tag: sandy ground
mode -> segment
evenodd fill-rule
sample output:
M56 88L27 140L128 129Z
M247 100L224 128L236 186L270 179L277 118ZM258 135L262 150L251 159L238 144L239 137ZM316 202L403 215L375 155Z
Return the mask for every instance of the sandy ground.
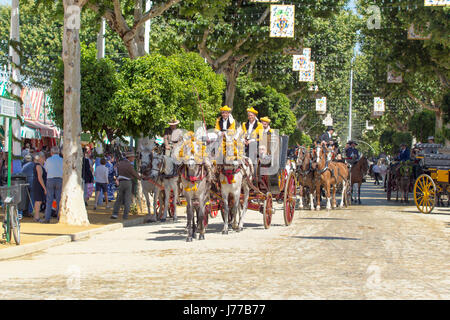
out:
M205 241L186 242L184 208L179 209L179 223L149 224L108 232L89 239L66 244L26 257L0 262L0 299L262 299L450 299L450 250L449 245L450 209L442 209L431 215L419 214L411 202L409 207L386 201L384 193L380 187L366 182L363 189L363 205L355 205L348 209L316 212L307 210L296 211L293 223L285 227L281 206L277 205L271 228L265 231L261 213L248 211L244 231L238 233L233 231L226 235L221 235L222 225L220 216L210 220Z

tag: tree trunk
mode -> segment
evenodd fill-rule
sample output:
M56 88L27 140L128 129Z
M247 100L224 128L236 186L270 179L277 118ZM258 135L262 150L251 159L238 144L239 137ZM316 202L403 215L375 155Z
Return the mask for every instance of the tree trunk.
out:
M80 68L80 57L79 24L80 12L75 8L78 7L76 0L64 0L64 23L63 46L62 56L64 64L64 124L63 128L64 132L63 143L63 180L62 193L60 205L60 223L64 223L72 225L89 225L87 212L84 203L84 194L81 179L82 160L81 137L80 98L81 81ZM78 20L78 26L75 24Z
M236 69L236 62L232 61L231 61L227 67L225 68L223 72L226 78L226 84L225 101L225 105L230 106L228 107L233 108L235 95L236 91L236 85L238 74L237 70Z

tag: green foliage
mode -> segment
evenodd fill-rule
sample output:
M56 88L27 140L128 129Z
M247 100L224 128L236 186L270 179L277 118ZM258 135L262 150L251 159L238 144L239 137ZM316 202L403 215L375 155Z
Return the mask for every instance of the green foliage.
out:
M388 154L394 155L397 154L401 144L406 143L410 148L412 144L412 135L408 132L397 132L393 130L386 130L381 134L380 141L380 145L382 150Z
M303 132L298 129L294 129L296 130L289 136L289 146L294 146L298 144L299 145L307 147L312 145L312 140L310 136Z
M416 137L418 141L425 143L428 137L434 135L435 131L435 119L436 117L434 112L428 110L424 110L420 112L413 115L409 122L409 128L412 134Z
M215 118L222 103L222 96L225 84L222 76L215 74L199 55L195 53L180 53L167 57L154 53L134 60L126 59L121 71L121 89L117 92L114 103L118 111L118 120L127 130L130 135L136 136L141 133L145 135L152 134L162 134L169 120L174 116L181 122L180 127L192 130L194 126L194 121L202 121L203 115L208 126L214 126Z
M119 87L115 69L115 64L107 58L98 60L96 56L97 51L94 45L86 46L82 44L80 64L81 72L81 94L80 98L81 104L81 116L82 130L90 132L93 137L97 137L105 130L110 140L115 136L123 134L120 130L121 126L116 117L116 111L112 103L113 98ZM55 74L52 81L52 85L49 93L53 103L52 116L58 126L63 128L64 92L64 66L62 60L60 60Z
M282 135L289 135L293 133L296 127L296 117L290 109L290 102L286 95L278 92L273 88L269 86L265 86L258 82L254 82L248 77L239 77L237 83L237 97L235 106L233 109L233 115L236 119L238 121L242 123L247 121L247 108L253 107L259 112L258 116L261 117L268 116L271 120L271 129L278 129Z
M24 0L20 2L20 28L21 74L26 76L31 84L45 87L49 87L51 78L53 74L56 70L59 58L62 52L63 18L61 14L62 10L62 1L48 1L43 5L45 1ZM8 60L9 30L11 15L11 6L0 6L0 65L8 65ZM83 10L81 16L80 41L88 45L96 42L98 29L99 29L98 18L95 14L88 10ZM126 50L118 35L109 28L106 28L105 37L105 52L117 60L122 57Z

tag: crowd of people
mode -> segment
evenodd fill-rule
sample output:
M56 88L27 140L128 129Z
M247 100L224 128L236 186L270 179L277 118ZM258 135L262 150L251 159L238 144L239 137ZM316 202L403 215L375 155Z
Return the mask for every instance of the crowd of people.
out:
M28 185L27 200L28 208L21 211L22 216L32 217L34 222L43 223L49 223L53 217L59 220L59 206L62 190L63 166L63 160L60 148L56 146L36 151L27 142L22 150L22 160L13 160L12 180L18 176L23 179L23 177ZM115 199L115 193L118 186L116 161L113 155L107 155L102 158L94 158L90 148L83 148L82 178L84 189L85 206L95 190L95 199L94 210L97 210L97 204L101 202L105 202L106 208L110 208L109 202ZM7 185L8 170L8 152L2 152L0 160L0 185L4 186Z

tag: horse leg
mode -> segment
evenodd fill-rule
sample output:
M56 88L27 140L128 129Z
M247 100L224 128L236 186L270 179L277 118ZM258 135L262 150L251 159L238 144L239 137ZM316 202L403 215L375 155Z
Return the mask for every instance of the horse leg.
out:
M342 188L341 202L339 207L342 208L344 207L344 198L346 194L346 182L344 179L342 182L343 187Z
M228 234L228 219L229 211L228 198L228 194L222 193L223 205L223 210L222 208L223 214L224 224L222 232L222 234Z
M310 201L310 207L311 211L314 210L314 196L312 187L311 186L309 195Z
M321 191L320 189L321 185L320 183L321 182L317 183L316 188L316 211L320 211L320 203Z
M186 195L187 205L187 237L186 241L188 242L192 242L193 240L194 231L193 228L193 217L192 202L189 196Z
M204 240L205 238L205 227L203 222L205 218L205 209L204 211L205 205L205 196L204 194L200 196L199 202L199 206L198 211L199 215L198 217L197 224L199 228L199 240Z
M176 212L178 202L179 200L178 191L179 193L177 180L173 179L172 180L171 184L174 196L173 201L174 210L173 217L173 221L176 222L178 221L177 214L177 210Z
M361 195L361 187L362 183L358 184L358 204L361 204L360 193Z
M325 191L327 200L326 209L329 210L331 209L331 186L329 181L327 181L325 187Z
M238 229L238 231L242 231L243 229L243 225L245 216L247 211L249 194L250 190L249 186L245 183L243 187L244 195L244 199L242 211L240 217Z
M299 196L298 194L299 200L299 209L303 209L304 208L303 203L303 191L304 187L302 186L300 186L299 191Z

